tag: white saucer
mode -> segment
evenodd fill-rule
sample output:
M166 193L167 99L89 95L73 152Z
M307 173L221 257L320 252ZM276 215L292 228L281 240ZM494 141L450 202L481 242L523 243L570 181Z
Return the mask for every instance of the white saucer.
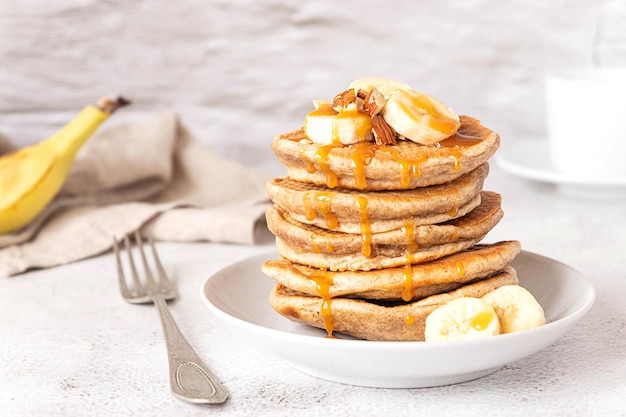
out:
M544 140L526 140L516 143L511 143L499 149L494 159L501 168L517 176L537 181L556 184L563 193L584 197L598 199L626 199L626 177L605 177L569 174L556 171L551 162L548 143Z
M545 311L547 324L534 329L477 340L442 342L377 342L351 339L327 338L324 331L295 323L281 316L270 307L267 298L275 282L261 273L261 266L265 260L278 258L278 254L273 251L236 262L221 269L206 279L201 288L201 298L212 313L243 332L295 368L313 376L337 382L363 386L393 388L416 388L460 383L487 375L509 363L532 354L550 345L572 328L577 321L589 310L595 300L595 290L583 275L568 266L545 257L523 251L512 264L517 270L521 284L535 295Z

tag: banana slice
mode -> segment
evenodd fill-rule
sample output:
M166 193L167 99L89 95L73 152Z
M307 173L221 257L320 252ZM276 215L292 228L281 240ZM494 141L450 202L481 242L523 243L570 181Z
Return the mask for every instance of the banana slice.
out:
M482 300L490 304L495 310L501 324L503 333L510 333L533 328L545 324L545 318L543 308L528 290L518 285L507 285L498 288L488 293L482 297Z
M374 88L378 89L386 99L396 90L401 89L410 89L409 85L395 81L391 79L379 77L366 77L354 81L348 86L358 92L359 89L368 92Z
M479 298L467 297L462 297L453 300L439 307L433 311L427 316L425 324L425 341L440 341L473 339L489 337L500 333L500 324L494 308L490 304Z
M313 142L319 145L342 144L347 145L360 142L373 140L371 117L368 115L359 111L356 104L354 104L346 108L337 107L335 109L330 102L324 101L315 101L316 109L307 114L305 118L304 129L306 135Z
M457 131L460 125L459 116L441 102L433 97L423 94L411 89L396 89L388 98L382 112L383 117L388 124L399 134L412 141L425 145L430 145L449 137Z

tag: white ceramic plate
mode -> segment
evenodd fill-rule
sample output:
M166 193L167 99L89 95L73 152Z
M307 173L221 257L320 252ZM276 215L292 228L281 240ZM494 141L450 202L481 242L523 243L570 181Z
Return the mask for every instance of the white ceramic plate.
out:
M556 184L565 193L583 197L602 199L619 199L626 198L626 177L593 177L586 175L573 175L556 171L551 162L548 143L544 140L527 140L517 143L513 143L501 148L494 159L501 168L515 175L532 180Z
M234 263L216 272L202 283L201 296L206 306L220 318L255 337L268 349L297 369L313 376L342 383L372 387L403 388L426 387L459 383L484 376L511 362L532 354L550 345L569 330L590 308L595 298L595 291L585 277L571 267L545 257L523 251L512 265L517 269L521 284L532 292L544 308L548 324L534 329L480 340L445 342L378 342L359 340L326 338L325 331L294 323L276 313L268 304L267 298L275 282L263 274L260 269L265 260L278 258L277 252L269 252Z

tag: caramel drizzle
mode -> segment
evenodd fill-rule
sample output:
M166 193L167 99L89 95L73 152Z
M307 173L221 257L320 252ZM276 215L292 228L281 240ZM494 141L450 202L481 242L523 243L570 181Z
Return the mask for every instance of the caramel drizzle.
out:
M317 254L321 253L324 251L328 253L332 253L333 251L333 247L331 242L329 238L327 238L324 243L323 241L324 249L324 250L323 250L320 246L320 242L315 241L316 236L312 235L311 236L310 238L313 251Z
M320 314L324 322L324 327L329 337L333 337L334 326L332 314L332 299L330 295L330 289L333 284L333 273L323 270L316 270L310 275L306 277L312 282L317 293L322 299L320 310Z
M303 162L306 171L310 174L316 173L316 169L314 164L310 160L306 158L305 153L306 148L300 148L299 152L301 161Z
M305 273L294 267L294 265L287 261L283 260L285 266L291 270L295 274L310 282L313 286L317 294L323 299L320 308L320 314L323 320L325 329L329 337L333 337L334 325L332 315L332 298L330 295L330 289L333 285L334 275L332 272L323 269L317 270L312 270L310 274Z
M350 158L352 163L356 189L364 189L366 185L366 175L365 170L375 155L378 149L389 153L392 160L399 163L401 171L400 186L404 188L409 188L411 177L417 178L421 177L420 166L427 161L427 157L423 155L415 160L404 158L395 147L387 145L378 145L372 142L361 142L351 145L344 145L334 138L339 132L333 131L333 144L320 146L313 156L313 161L309 160L305 154L306 147L299 150L300 157L307 172L312 173L316 172L315 161L326 178L326 184L328 188L335 188L338 182L336 173L330 168L329 155L333 148L346 147L351 148ZM451 136L437 143L440 148L447 148L450 157L455 159L454 169L459 171L462 167L462 158L461 147L470 146L480 143L484 138L449 132ZM332 111L336 114L331 106L330 110L321 108L313 112L325 113ZM448 132L443 126L439 131ZM431 119L431 124L436 119ZM347 117L349 112L345 112Z
M459 210L459 195L457 191L454 196L454 205L450 208L448 212L449 216L455 218L458 216Z
M361 252L363 256L367 257L371 257L371 247L372 237L371 224L368 217L367 210L367 201L366 197L361 196L357 196L357 201L360 219L360 228L362 245L361 246Z
M337 228L339 223L338 219L332 211L332 201L335 195L335 192L313 191L306 191L303 195L303 203L306 220L313 221L317 216L317 211L319 211L325 219L327 228L333 230Z
M405 236L407 250L408 254L405 259L405 264L403 270L404 285L402 293L402 299L407 302L413 298L413 270L412 265L415 261L414 255L419 249L415 236L415 224L408 219L405 218L404 225L401 229Z
M371 161L375 155L376 146L369 142L361 142L353 145L352 144L351 159L355 181L355 185L357 189L364 189L366 185L366 167Z
M441 113L433 104L428 97L423 95L415 96L402 92L405 97L411 102L411 107L424 109L428 114L428 125L433 129L445 134L452 135L455 131L457 127L456 122L452 121L443 115ZM402 102L398 102L398 105L403 108L404 112L412 118L418 124L420 121L414 111L413 111Z
M456 261L455 264L457 272L457 276L460 278L464 276L465 275L465 271L464 266L460 261Z
M457 132L453 134L449 137L439 142L439 147L447 148L449 155L455 158L455 162L454 167L455 170L460 170L462 166L461 162L462 154L459 149L460 147L467 146L471 146L479 143L484 139L479 137L463 135Z
M378 148L389 153L392 160L398 163L400 166L401 173L400 178L400 188L409 188L411 178L419 178L421 175L420 166L429 159L425 155L421 155L418 159L410 159L404 158L396 148L387 145L383 145Z
M336 173L332 171L330 167L329 156L331 150L337 147L342 147L342 144L333 143L333 144L326 145L320 146L314 155L314 159L322 172L326 178L326 183L327 187L332 189L336 187L338 182Z
M411 254L406 256L405 263L403 268L403 272L404 286L402 292L402 299L406 302L410 301L413 297L413 270L412 265L415 261L415 257Z

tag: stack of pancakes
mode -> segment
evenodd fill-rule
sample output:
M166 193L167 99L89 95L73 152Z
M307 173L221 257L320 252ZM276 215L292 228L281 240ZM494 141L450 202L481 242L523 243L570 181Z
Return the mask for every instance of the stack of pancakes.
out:
M497 193L482 190L488 171L488 160L499 147L499 136L471 117L461 116L461 126L456 134L432 147L408 141L386 146L364 141L354 145L318 145L307 139L302 129L276 137L272 143L273 152L287 168L288 177L271 180L266 187L274 205L267 210L268 227L276 237L277 250L283 259L264 262L263 272L278 282L269 297L270 304L277 312L294 321L325 329L330 336L335 331L370 340L424 340L424 320L435 308L457 297L479 297L500 286L519 283L515 272L508 264L520 253L520 242L508 241L487 245L478 243L502 219L501 198Z

